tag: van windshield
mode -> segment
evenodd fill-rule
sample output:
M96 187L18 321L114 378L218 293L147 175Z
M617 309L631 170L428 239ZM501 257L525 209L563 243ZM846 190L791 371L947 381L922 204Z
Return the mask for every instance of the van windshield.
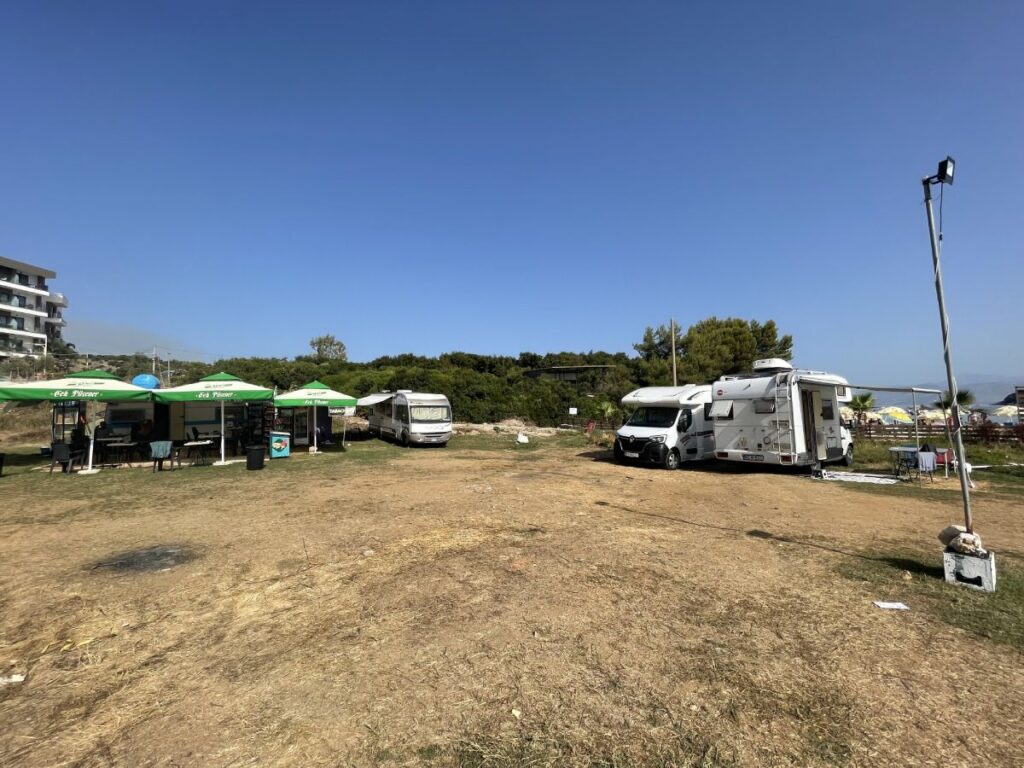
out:
M673 426L679 409L671 407L638 407L626 422L627 426L666 428Z
M439 405L435 406L417 406L410 406L411 421L421 423L433 423L446 422L450 420L450 411L448 406Z

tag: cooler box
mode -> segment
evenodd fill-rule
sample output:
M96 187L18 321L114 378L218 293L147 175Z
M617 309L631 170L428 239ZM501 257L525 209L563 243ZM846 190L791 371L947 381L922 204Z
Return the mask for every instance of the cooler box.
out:
M289 457L291 446L291 437L290 433L273 431L270 433L269 448L269 454L271 459Z

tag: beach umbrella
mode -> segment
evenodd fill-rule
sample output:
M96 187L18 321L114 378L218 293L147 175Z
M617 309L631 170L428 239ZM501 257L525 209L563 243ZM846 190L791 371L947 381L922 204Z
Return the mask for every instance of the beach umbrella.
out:
M222 372L205 377L196 383L176 387L152 391L152 397L158 403L186 403L190 402L209 403L220 403L221 424L220 447L220 461L215 464L223 465L227 463L225 457L225 404L232 402L255 402L272 400L274 395L273 390L244 382L236 376Z
M906 409L896 406L889 406L878 409L878 413L888 417L895 423L911 424L914 423L914 418Z
M865 413L865 419L868 421L877 421L887 425L895 423L893 417L888 414L877 411L869 411Z
M1017 423L1019 419L1019 413L1017 405L1004 405L995 408L989 412L989 416L990 420L1002 423Z
M856 415L852 408L845 406L840 406L840 412L841 418L845 421L852 421Z
M315 380L298 389L275 396L274 403L276 407L313 407L314 454L318 451L316 413L316 408L320 406L335 407L348 407L356 405L357 400L349 395L332 390L324 384Z
M15 383L6 383L0 386L0 401L42 402L49 401L122 402L149 401L151 397L150 390L131 384L125 383L109 372L100 370L90 370L71 374L60 379ZM81 471L88 474L98 472L92 467L94 452L95 435L93 429L90 439L88 457L88 469Z
M947 414L940 410L936 409L921 409L917 415L918 419L928 422L943 422L947 419Z

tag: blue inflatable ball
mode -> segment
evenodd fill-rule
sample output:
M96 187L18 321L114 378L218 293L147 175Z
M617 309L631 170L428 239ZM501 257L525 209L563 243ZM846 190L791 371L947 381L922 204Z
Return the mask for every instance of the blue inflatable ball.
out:
M137 386L147 389L156 389L160 387L160 381L155 375L144 373L135 376L131 383Z

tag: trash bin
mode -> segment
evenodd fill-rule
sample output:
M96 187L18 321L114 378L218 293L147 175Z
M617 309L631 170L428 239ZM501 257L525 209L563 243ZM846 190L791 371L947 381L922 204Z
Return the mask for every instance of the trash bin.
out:
M272 431L270 434L270 458L282 458L290 456L291 435L287 432Z
M255 445L247 447L247 453L246 466L247 470L261 470L264 468L265 448L261 445Z

